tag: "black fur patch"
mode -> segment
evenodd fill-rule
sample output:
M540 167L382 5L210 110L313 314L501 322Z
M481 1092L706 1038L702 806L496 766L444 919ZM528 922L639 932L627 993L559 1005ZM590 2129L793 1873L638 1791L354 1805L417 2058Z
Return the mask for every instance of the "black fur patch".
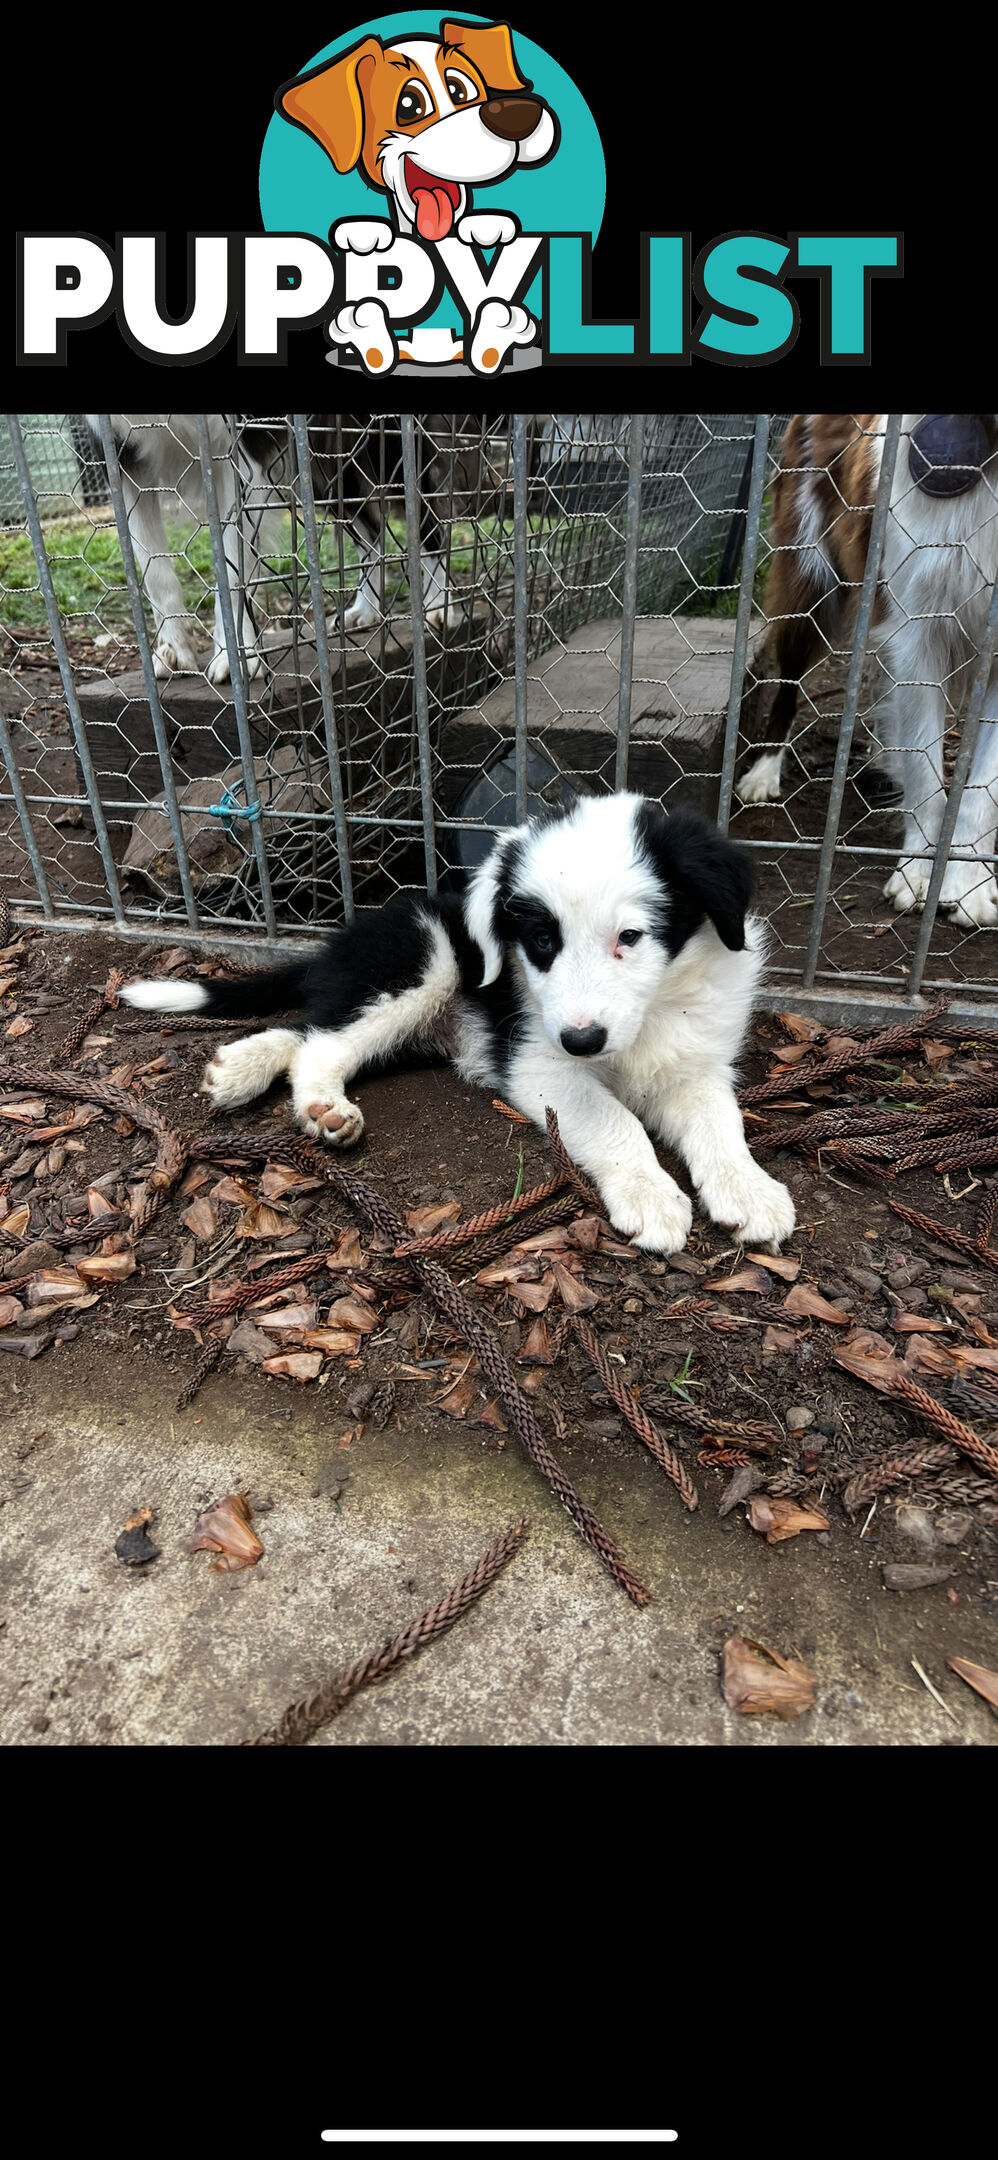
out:
M744 923L752 887L752 873L748 858L713 827L689 811L667 816L651 803L643 802L636 816L636 834L662 885L665 901L663 926L659 932L670 956L674 958L707 917L713 923L723 944L732 952L745 949Z

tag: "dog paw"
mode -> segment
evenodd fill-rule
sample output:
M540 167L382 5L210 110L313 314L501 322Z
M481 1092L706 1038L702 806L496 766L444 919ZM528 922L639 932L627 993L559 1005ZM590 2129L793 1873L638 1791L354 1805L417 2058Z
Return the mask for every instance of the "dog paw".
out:
M796 1221L795 1207L789 1191L753 1162L743 1167L725 1172L708 1186L701 1187L699 1196L702 1207L712 1220L733 1231L740 1241L776 1249L793 1231Z
M200 1092L209 1097L215 1110L226 1110L248 1103L266 1090L274 1077L273 1064L257 1046L259 1038L250 1038L221 1044L215 1051L204 1071Z
M748 805L780 800L781 794L781 775L782 753L772 753L761 756L735 784L735 793L741 803Z
M626 1176L599 1179L600 1188L613 1227L639 1248L667 1254L680 1250L686 1243L692 1224L692 1204L689 1198L663 1170L651 1175L639 1171Z
M969 930L994 927L998 922L998 888L994 876L984 863L979 862L951 862L946 872L940 894L940 906L950 914L950 918L957 926Z
M153 664L156 677L161 681L167 680L175 673L199 673L201 665L196 648L191 641L175 636L161 639L153 650Z
M330 618L333 629L341 627L346 632L361 631L377 627L381 619L380 611L371 601L359 596L344 610L340 618Z
M215 654L206 671L208 682L213 686L220 686L230 682L231 676L228 654L224 651ZM263 661L259 651L246 652L245 658L247 679L253 680L263 672Z
M897 868L883 888L883 895L893 906L897 912L906 912L923 909L931 874L931 864L925 860L909 859L899 863Z
M308 1138L339 1148L351 1148L359 1142L364 1132L364 1119L360 1108L342 1095L332 1095L328 1099L316 1098L298 1110L299 1121Z

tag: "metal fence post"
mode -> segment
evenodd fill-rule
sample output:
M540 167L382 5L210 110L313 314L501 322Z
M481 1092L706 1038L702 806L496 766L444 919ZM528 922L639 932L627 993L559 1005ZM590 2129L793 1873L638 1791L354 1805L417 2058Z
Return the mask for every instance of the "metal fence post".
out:
M307 415L295 414L293 418L303 525L305 530L310 594L315 630L317 660L334 824L339 862L341 890L345 921L353 921L354 909L349 835L344 799L320 560L320 547L309 450Z
M864 665L887 529L893 480L899 445L902 414L890 414L887 421L865 569L851 651L825 827L817 871L810 930L800 986L806 991L813 987L819 958L826 906L830 885Z
M405 413L401 418L404 490L407 534L407 555L413 662L413 688L418 747L426 882L428 893L437 891L437 866L431 742L429 724L420 527L421 516L414 416Z
M189 928L196 933L200 927L199 913L192 883L182 819L173 773L171 750L161 703L152 650L146 624L142 595L133 555L117 450L108 415L99 415L99 421L102 446L141 666L163 783L166 805L174 844Z
M645 420L645 414L631 414L628 443L628 475L622 593L622 605L615 783L616 789L626 789L629 753L634 640L638 574L638 557Z
M728 830L738 745L738 738L759 546L762 504L766 478L770 416L758 413L755 426L739 594L718 799L717 822L722 833Z
M202 413L194 416L220 609L230 670L230 680L252 841L267 932L272 939L276 934L276 920L263 827L263 810L259 804L248 715L245 659L239 644L232 601L229 570L219 507L207 418Z

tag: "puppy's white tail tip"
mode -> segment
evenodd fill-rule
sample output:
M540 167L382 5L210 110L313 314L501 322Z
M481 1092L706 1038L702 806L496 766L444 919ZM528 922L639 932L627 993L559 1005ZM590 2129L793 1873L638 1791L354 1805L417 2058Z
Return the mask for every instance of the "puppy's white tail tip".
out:
M202 983L158 979L137 981L122 988L119 994L122 1000L138 1009L169 1012L190 1012L202 1009L208 1002L208 993Z

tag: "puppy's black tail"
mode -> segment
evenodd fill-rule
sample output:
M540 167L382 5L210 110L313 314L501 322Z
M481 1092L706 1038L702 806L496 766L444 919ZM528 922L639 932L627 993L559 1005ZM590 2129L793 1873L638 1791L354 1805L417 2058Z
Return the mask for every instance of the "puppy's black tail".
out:
M165 978L140 980L124 987L119 994L124 1001L140 1010L198 1014L211 1018L232 1019L264 1017L273 1013L298 1010L304 1000L310 964L304 960L237 979L203 979L192 982Z

